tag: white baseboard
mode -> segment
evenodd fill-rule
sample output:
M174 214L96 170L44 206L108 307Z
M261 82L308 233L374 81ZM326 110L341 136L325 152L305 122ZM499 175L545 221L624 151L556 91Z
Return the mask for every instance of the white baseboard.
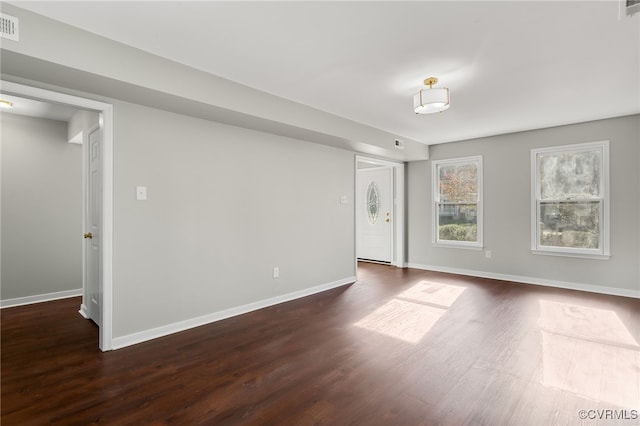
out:
M119 337L112 339L112 349L119 349L189 329L197 327L253 311L311 295L352 283L356 281L356 277L352 276L325 284L267 299L209 314L195 318L182 321L151 329Z
M82 303L78 312L79 312L81 316L85 319L90 319L90 316L89 316L87 307Z
M495 273L482 271L470 270L421 264L409 263L406 265L411 268L441 272L463 275L493 279L523 283L551 287L590 292L617 296L621 296L635 298L640 298L640 291L611 287L597 286L588 284L553 280L514 275Z
M0 308L4 308L24 305L43 302L79 296L81 296L83 292L82 289L75 289L71 290L49 293L40 295L29 296L10 299L0 300Z

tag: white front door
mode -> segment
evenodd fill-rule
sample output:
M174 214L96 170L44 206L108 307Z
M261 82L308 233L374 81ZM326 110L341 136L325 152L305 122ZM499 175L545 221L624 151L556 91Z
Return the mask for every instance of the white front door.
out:
M386 262L392 262L392 240L393 220L392 167L383 166L370 169L358 169L357 174L357 205L356 209L357 219L357 255L358 259Z
M96 324L101 325L102 287L101 279L102 275L100 245L102 230L101 222L102 204L102 187L101 183L102 177L101 169L102 155L101 130L96 128L89 136L88 157L88 204L87 217L88 231L85 235L86 264L86 286L85 293L87 298L85 302L88 310L88 315Z

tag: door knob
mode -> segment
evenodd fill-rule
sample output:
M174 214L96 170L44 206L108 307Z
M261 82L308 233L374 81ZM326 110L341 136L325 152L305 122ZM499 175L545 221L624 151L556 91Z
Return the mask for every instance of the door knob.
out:
M93 236L91 232L87 233L85 233L84 236L85 239L92 239Z

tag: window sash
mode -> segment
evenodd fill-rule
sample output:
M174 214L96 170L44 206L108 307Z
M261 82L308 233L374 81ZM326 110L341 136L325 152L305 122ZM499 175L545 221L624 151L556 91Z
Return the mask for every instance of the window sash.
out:
M482 157L479 156L442 160L435 160L432 164L432 194L433 206L432 211L433 217L432 225L433 244L439 245L463 248L482 248ZM440 175L442 167L453 166L463 166L473 164L477 171L475 185L476 191L473 196L464 201L442 201L441 196L441 184ZM470 206L470 210L475 210L475 216L474 221L466 222L475 224L475 240L473 241L440 238L441 217L440 216L441 208L447 206ZM473 232L471 229L466 232Z
M436 217L436 229L437 233L436 238L438 243L470 244L475 245L478 243L478 203L466 202L438 202L436 205L436 209L435 213ZM472 216L472 220L453 221L450 223L441 224L443 209L443 208L450 207L451 216L460 216L460 207L471 207L468 209L476 213ZM442 227L448 225L460 225L460 229L458 229L455 236L459 238L442 238L441 234L443 230ZM458 239L467 236L475 234L475 239L471 240L463 239ZM469 229L465 229L466 225L470 225ZM475 226L475 232L473 231L472 226Z
M532 251L548 254L602 258L609 258L609 232L608 149L608 141L589 143L546 148L531 151L532 191L532 237ZM600 165L599 196L590 196L586 194L580 197L554 198L542 198L541 191L540 158L544 156L587 152L598 151ZM593 239L597 234L597 248L579 247L569 247L558 245L542 245L541 212L543 205L558 204L588 204L597 202L598 206L596 232L591 234L588 238ZM581 238L577 238L579 246ZM586 235L575 234L582 237Z
M583 198L598 198L602 196L602 151L601 147L590 147L582 149L568 149L553 151L539 152L537 155L537 164L536 166L538 190L537 197L543 199L550 199L555 197L543 196L543 179L547 179L546 184L550 184L554 183L566 186L567 182L563 182L557 179L561 176L569 181L574 178L572 184L577 186L574 188L570 187L564 187L570 192L561 195L561 197L566 199ZM595 186L592 186L593 182L591 178L586 182L582 181L579 176L590 176L580 169L589 168L589 158L578 158L585 154L595 154L597 164L592 171L597 171L600 178ZM551 176L545 174L542 169L543 160L547 160L546 162L556 163L558 170L554 170ZM562 170L568 165L562 161L568 155L571 159L576 170ZM583 192L580 194L572 195L572 191L580 188ZM553 190L556 194L561 191ZM594 190L593 194L588 193ZM586 161L586 165L581 166Z
M547 251L560 251L569 253L600 254L603 242L602 221L602 208L604 200L600 198L598 199L585 199L580 201L576 200L544 201L537 200L537 212L538 232L537 237L538 250ZM565 240L565 234L570 237L574 235L588 240L593 242L593 235L597 235L597 243L595 248L555 245L544 244L543 240L544 234L542 230L545 222L542 217L542 206L556 204L560 205L565 204L583 205L594 204L598 203L598 223L595 227L596 233L590 236L588 231L577 231L574 229L557 229L552 232L550 236L554 236L558 239ZM573 225L573 222L568 225Z

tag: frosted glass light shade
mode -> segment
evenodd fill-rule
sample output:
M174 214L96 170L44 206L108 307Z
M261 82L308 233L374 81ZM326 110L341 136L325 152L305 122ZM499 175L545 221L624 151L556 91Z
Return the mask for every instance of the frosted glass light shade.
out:
M426 114L440 112L448 109L450 105L449 90L448 88L429 88L420 90L414 97L414 111L418 114Z

